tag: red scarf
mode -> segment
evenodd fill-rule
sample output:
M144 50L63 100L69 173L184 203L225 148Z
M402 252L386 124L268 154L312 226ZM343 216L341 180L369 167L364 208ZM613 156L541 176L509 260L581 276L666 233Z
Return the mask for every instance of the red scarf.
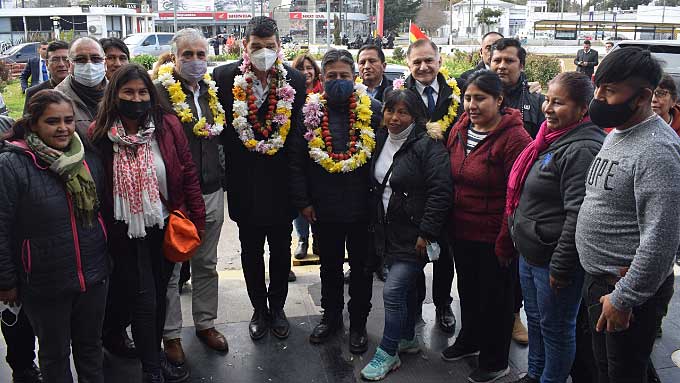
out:
M323 86L321 82L322 81L316 80L313 85L312 89L308 89L307 92L307 94L312 93L322 93L323 91Z
M578 126L591 120L586 116L584 119L562 129L554 131L550 131L547 127L547 121L543 122L536 137L520 154L514 163L509 176L506 197L506 203L505 212L508 217L513 214L519 203L521 192L529 171L541 152L545 150L551 144Z

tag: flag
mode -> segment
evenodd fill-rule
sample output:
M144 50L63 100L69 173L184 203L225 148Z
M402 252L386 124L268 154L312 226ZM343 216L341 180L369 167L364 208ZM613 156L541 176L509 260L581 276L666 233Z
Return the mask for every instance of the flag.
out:
M428 39L428 38L420 29L415 23L411 23L410 25L409 32L409 39L410 43L412 43L419 39Z

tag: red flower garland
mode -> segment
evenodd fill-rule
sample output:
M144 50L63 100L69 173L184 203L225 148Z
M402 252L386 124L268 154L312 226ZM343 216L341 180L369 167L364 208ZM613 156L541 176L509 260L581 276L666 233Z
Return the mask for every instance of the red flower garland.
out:
M349 133L350 137L350 141L348 145L348 149L342 153L333 153L332 136L329 128L328 109L324 110L324 114L321 125L321 134L325 144L325 149L331 158L335 160L346 160L350 158L352 154L357 153L357 131L354 127L356 120L356 112L357 104L354 92L349 99L349 122L350 128Z
M248 108L248 119L254 130L259 132L266 138L268 138L272 131L272 117L277 105L276 81L272 80L269 87L268 102L268 110L265 119L265 124L263 127L257 116L258 108L255 102L257 98L254 94L252 88L252 79L247 77L248 86L246 90L246 97ZM270 73L272 76L276 76L277 72L275 67L271 68Z

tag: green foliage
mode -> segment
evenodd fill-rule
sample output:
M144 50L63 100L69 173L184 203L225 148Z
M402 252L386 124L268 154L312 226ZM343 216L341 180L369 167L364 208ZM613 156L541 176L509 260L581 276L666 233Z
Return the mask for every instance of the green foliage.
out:
M304 49L301 49L297 44L293 43L283 44L283 54L286 59L290 61L294 60L297 56L308 53L308 50Z
M23 112L24 100L24 95L21 89L20 80L10 80L6 85L5 89L2 90L3 96L8 110L9 116L15 120L21 118Z
M526 59L525 72L528 81L538 81L544 88L550 80L560 73L560 65L559 61L556 57L532 54L528 54Z
M482 8L475 16L478 22L487 26L487 27L496 24L498 21L498 19L503 13L501 9Z
M134 57L129 61L142 65L145 69L149 70L153 69L153 64L157 61L157 57L150 55L146 54L142 54Z
M464 72L475 67L480 60L479 52L467 53L459 50L455 50L452 54L442 56L442 66L447 69L451 76L457 77Z
M222 55L212 55L208 57L208 61L211 62L222 62L232 60L238 60L242 57L238 54L234 54L228 53L230 54Z
M406 56L404 49L400 47L396 47L393 51L392 58L393 62L398 64L402 64L405 62Z
M75 31L73 30L62 30L60 33L60 40L68 42L72 42L74 40L75 36Z
M389 32L397 32L399 28L410 20L415 20L416 15L422 4L422 0L384 0L385 9L390 11L385 13L384 27L385 35Z
M334 43L336 45L340 45L341 43L341 38L340 36L342 28L342 24L340 21L339 17L335 14L333 21L334 25L333 32L332 31Z

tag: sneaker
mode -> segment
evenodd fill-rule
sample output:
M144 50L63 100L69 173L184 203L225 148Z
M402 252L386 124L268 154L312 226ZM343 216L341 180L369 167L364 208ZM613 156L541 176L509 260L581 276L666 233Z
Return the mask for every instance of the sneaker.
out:
M512 334L512 339L516 342L521 345L528 345L528 332L521 320L519 313L514 313L515 317L514 322Z
M454 344L444 350L441 354L441 358L445 361L455 361L470 357L476 356L481 353L477 350L467 350Z
M497 371L489 371L479 368L475 369L468 377L468 381L472 383L490 383L500 379L508 375L510 371L510 367L506 367L505 369Z
M540 383L540 380L532 377L527 373L523 377L518 380L517 380L512 383Z
M402 339L399 341L398 348L398 353L403 354L415 354L421 351L418 342L416 335L412 340Z
M365 380L376 381L384 379L388 373L399 368L401 364L398 353L393 356L390 355L379 347L378 347L374 356L367 366L361 370L361 375Z

